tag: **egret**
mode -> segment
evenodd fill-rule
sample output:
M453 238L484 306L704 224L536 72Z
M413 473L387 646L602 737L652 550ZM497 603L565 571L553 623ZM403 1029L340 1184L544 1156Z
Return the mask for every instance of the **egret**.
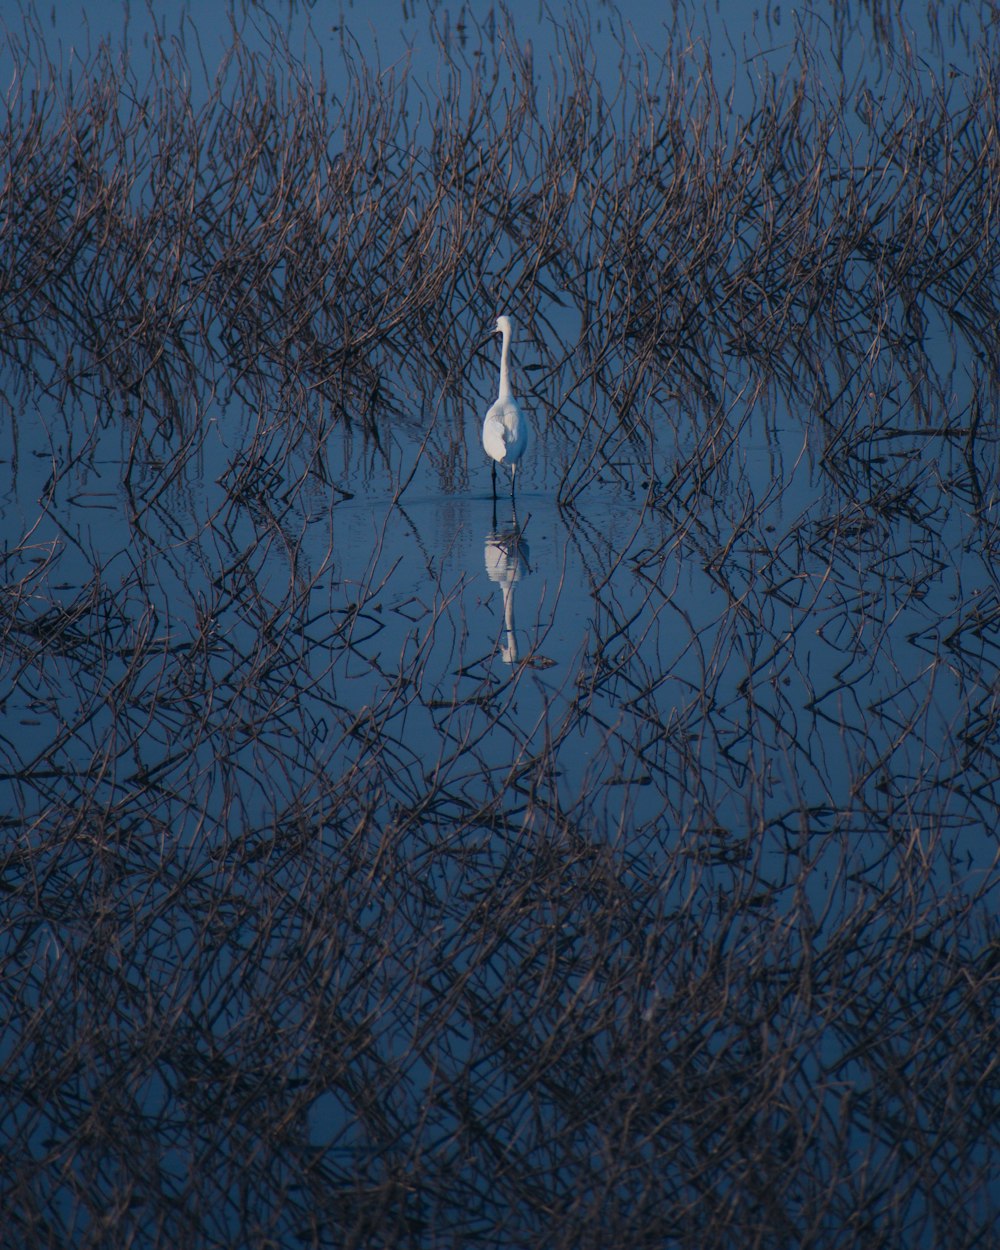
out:
M503 315L497 318L495 332L502 334L502 341L498 397L486 414L483 427L483 447L493 461L492 472L493 494L496 498L496 463L511 467L511 494L513 499L516 468L527 447L529 434L527 420L511 392L509 378L509 357L512 329L510 317Z

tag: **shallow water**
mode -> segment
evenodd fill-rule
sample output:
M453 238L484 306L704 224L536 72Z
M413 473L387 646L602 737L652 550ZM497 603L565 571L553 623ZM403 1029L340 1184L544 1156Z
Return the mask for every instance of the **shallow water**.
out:
M126 139L52 100L33 149L28 105L11 106L4 141L13 181L1 245L4 609L1 666L4 1246L979 1246L995 1215L998 361L995 240L986 224L998 159L986 146L997 77L987 12L974 5L930 6L930 31L906 33L870 6L778 18L776 7L745 32L677 8L652 90L638 66L658 43L602 6L507 23L500 12L414 13L399 27L414 50L395 87L367 86L335 61L348 29L355 68L396 63L382 10L346 8L333 31L297 5L272 24L256 14L213 96L212 51L224 34L192 13L143 104L154 126L118 91ZM479 446L482 415L496 393L494 317L514 316L514 386L534 429L514 503ZM320 58L347 105L323 114L294 94ZM115 71L86 56L73 67L81 99ZM148 15L133 14L131 68L144 81ZM495 57L505 76L477 88L470 67ZM206 64L191 92L163 68Z

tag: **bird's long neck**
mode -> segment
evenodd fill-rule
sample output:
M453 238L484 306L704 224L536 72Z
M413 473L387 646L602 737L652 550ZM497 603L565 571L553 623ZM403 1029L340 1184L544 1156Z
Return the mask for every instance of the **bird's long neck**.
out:
M499 391L498 398L502 400L510 397L509 364L510 333L509 329L504 329L502 333L502 345L500 367Z

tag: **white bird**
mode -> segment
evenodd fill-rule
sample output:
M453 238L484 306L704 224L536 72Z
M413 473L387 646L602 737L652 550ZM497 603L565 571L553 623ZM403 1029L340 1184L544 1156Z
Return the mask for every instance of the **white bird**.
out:
M504 315L497 318L495 332L502 334L502 342L498 398L486 414L483 427L483 445L486 452L493 460L492 475L494 499L496 495L496 463L511 467L511 493L513 498L516 468L528 445L529 433L527 420L511 393L509 378L509 354L512 330L510 317Z

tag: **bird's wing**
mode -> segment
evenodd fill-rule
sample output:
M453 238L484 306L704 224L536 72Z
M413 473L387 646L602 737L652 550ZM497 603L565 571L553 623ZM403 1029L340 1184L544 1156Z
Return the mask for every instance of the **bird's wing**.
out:
M483 435L484 449L495 459L501 460L510 452L519 453L526 441L526 424L517 404L512 399L502 399L495 402L488 411L484 422Z
M506 453L506 442L507 430L493 407L486 415L483 428L483 446L488 455L495 460L502 460Z

